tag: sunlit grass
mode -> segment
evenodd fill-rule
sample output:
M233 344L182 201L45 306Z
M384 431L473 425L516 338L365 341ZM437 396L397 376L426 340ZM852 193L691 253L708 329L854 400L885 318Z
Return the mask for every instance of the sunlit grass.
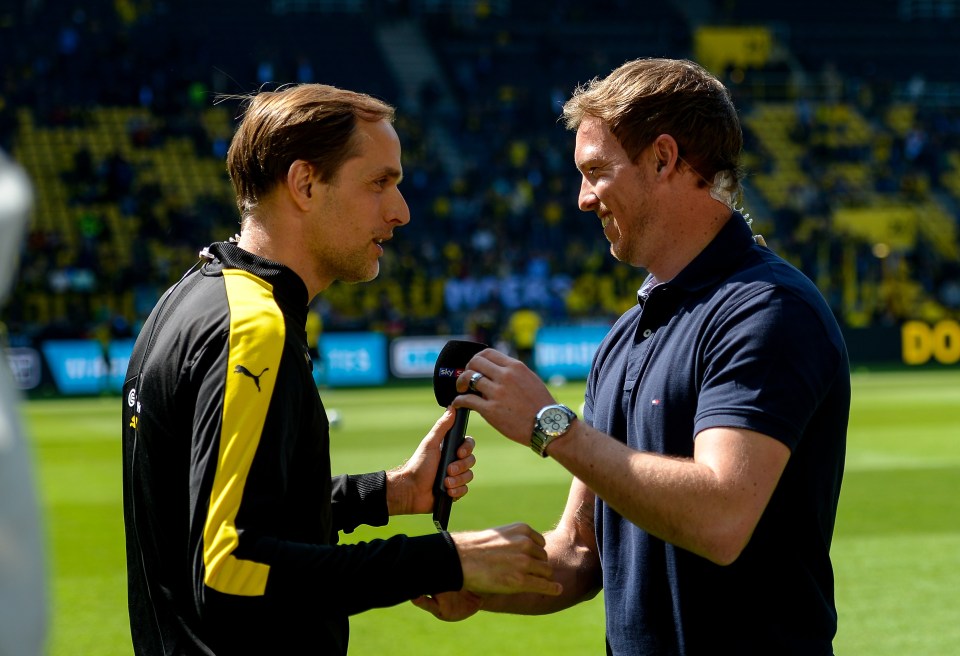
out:
M956 590L960 589L960 385L960 370L856 373L845 477L833 550L840 624L835 646L837 654L897 655L953 653L960 641ZM47 534L52 615L49 653L53 656L125 656L131 653L126 611L120 463L120 398L33 401L23 407L33 441ZM557 656L604 653L602 598L556 615L531 618L484 614L457 625L443 624L409 604L365 613L352 619L351 654L482 655L527 655L534 649ZM482 528L525 520L539 530L551 529L562 510L571 477L554 462L540 459L497 434L475 415L468 430L477 440L477 478L468 497L454 506L450 524L452 531ZM331 436L334 471L354 473L395 466L408 456L441 412L428 385L366 390L325 390L325 404L340 411L344 422ZM348 538L358 540L399 532L415 534L434 531L429 516L397 519L384 529L361 529ZM579 408L583 383L572 383L555 390L562 401Z

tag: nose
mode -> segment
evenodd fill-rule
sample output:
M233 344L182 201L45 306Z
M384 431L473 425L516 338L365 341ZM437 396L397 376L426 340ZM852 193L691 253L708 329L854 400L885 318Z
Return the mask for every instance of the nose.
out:
M578 200L578 207L583 211L594 211L599 202L599 200L592 186L584 175L581 180L581 185Z
M388 222L395 223L398 225L406 225L410 220L410 211L405 199L399 189L396 189L396 196L390 206L388 217Z

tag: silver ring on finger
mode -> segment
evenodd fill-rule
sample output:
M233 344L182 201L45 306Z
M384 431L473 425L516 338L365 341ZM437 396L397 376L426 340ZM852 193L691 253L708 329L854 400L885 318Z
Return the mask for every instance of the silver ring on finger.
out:
M476 372L471 375L470 380L468 387L470 391L478 393L477 386L479 382L484 376L481 372Z

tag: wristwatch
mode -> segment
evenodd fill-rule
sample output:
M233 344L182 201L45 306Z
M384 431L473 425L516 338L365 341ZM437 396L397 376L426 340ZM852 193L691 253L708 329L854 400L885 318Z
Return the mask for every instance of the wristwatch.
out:
M561 404L551 404L541 409L536 416L535 423L530 445L532 450L542 457L547 458L546 448L550 443L566 434L577 416L571 409Z

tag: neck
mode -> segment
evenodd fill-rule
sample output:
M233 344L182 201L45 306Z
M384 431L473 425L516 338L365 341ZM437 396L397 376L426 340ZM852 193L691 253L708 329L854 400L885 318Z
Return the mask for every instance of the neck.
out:
M696 258L713 240L727 222L731 215L729 208L710 198L707 203L692 202L689 207L681 209L676 220L671 219L668 233L664 235L662 246L657 252L661 255L656 262L651 262L647 269L660 281L670 281Z
M312 299L331 284L332 280L321 280L310 265L308 257L299 234L295 230L279 227L267 229L259 219L247 218L237 245L244 250L269 260L282 264L296 273L307 287L308 301Z

